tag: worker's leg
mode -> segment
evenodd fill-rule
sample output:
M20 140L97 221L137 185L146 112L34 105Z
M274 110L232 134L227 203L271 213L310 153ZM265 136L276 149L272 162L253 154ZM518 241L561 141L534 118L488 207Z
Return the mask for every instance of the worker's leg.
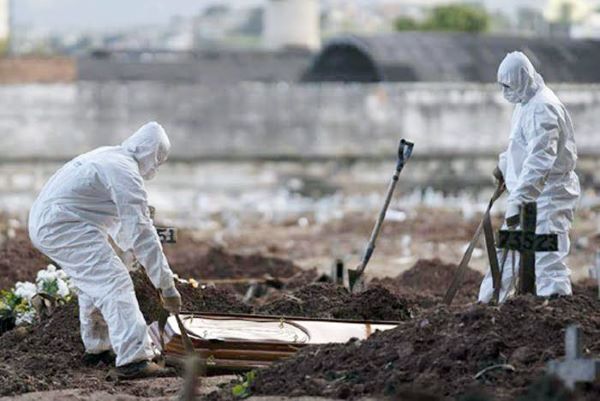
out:
M48 256L59 264L71 278L73 283L81 293L93 300L94 306L100 310L108 327L111 345L117 356L116 365L121 366L133 362L151 359L154 355L151 349L146 324L141 312L135 295L132 281L126 268L110 246L104 234L98 228L82 223L65 222L61 224L54 224L50 230L40 231L42 235L36 237L37 246Z
M124 265L117 256L113 255L110 265L110 269L115 272L113 279L104 296L97 300L96 305L101 311L108 325L111 342L117 356L116 367L135 362L152 359L154 355L150 345L147 326L136 299L132 281Z
M568 233L558 233L558 252L541 252L536 254L536 290L538 296L563 295L572 295L572 290L570 276L571 271L565 263L565 259L568 255L570 246L570 242Z
M93 354L99 354L105 351L112 349L109 337L108 327L99 309L95 307L93 300L88 296L83 293L78 294L79 312L82 339L86 353Z

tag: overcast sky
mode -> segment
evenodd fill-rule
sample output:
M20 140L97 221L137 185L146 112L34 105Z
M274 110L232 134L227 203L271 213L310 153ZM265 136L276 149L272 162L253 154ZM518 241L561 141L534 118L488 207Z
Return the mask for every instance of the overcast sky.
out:
M206 6L216 2L211 0L12 0L14 21L17 26L27 26L44 31L99 30L103 31L146 24L152 24L165 23L171 17L177 15L193 15ZM227 3L234 6L262 3L263 0L219 0L218 3Z
M224 3L234 6L243 7L254 4L262 4L267 0L12 0L14 21L17 26L26 26L42 32L53 31L63 32L92 30L97 31L107 31L148 24L152 25L165 23L174 15L192 15L208 5L216 3ZM527 6L540 7L549 0L466 0L470 2L480 2L492 9L500 9L509 13L518 7ZM365 4L388 2L431 4L441 2L441 0L320 0L326 4L336 4L340 2L353 2ZM600 0L585 0L597 4Z

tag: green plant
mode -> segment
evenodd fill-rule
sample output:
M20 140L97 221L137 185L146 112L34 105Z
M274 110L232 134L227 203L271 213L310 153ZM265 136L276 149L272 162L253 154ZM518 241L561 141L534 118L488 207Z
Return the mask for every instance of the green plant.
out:
M0 39L0 57L1 57L7 54L9 45L9 42L7 38L3 39Z
M14 291L4 290L0 292L0 318L5 319L15 319L17 314L26 312L29 308L29 304L26 298L17 295Z
M437 6L433 8L431 13L423 24L423 30L459 31L470 32L474 33L479 32L483 32L488 29L490 22L490 17L484 9L469 5L449 5Z
M422 22L418 22L411 18L407 17L400 17L394 21L394 26L397 31L413 30L430 31L458 31L475 33L488 31L491 21L489 14L482 8L466 4L453 4L433 7L426 19Z
M239 383L232 388L232 393L234 397L241 398L246 398L250 396L251 392L250 388L252 384L256 378L256 371L252 371L248 372L244 375L244 380Z
M394 22L394 26L395 30L400 31L405 31L418 30L419 28L419 23L414 19L410 17L397 17Z

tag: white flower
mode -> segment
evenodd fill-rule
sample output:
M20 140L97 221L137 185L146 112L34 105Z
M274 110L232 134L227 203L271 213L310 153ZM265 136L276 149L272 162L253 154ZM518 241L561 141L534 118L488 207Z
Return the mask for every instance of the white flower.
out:
M15 324L18 326L27 325L25 324L30 325L34 323L36 316L36 314L34 310L28 310L30 311L19 313L17 313L15 320Z
M14 290L15 295L19 296L29 301L31 300L33 296L37 294L37 288L35 284L30 282L17 282L15 285L15 292Z
M46 269L49 272L55 272L57 270L55 266L53 264L49 264Z
M40 282L41 281L46 282L50 282L56 279L57 279L58 275L57 275L56 271L52 270L53 271L45 270L40 270L37 274L36 282Z
M66 298L70 293L70 291L66 282L58 278L57 283L58 286L57 295L63 298Z
M60 269L56 271L57 275L58 278L66 281L68 278L68 276L64 270Z

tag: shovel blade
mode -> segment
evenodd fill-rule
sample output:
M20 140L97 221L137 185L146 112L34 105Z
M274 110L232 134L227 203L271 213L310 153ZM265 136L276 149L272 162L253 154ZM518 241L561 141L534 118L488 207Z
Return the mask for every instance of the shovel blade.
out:
M348 269L348 283L350 292L355 293L363 292L366 288L366 284L364 280L364 276L357 271L359 270Z

